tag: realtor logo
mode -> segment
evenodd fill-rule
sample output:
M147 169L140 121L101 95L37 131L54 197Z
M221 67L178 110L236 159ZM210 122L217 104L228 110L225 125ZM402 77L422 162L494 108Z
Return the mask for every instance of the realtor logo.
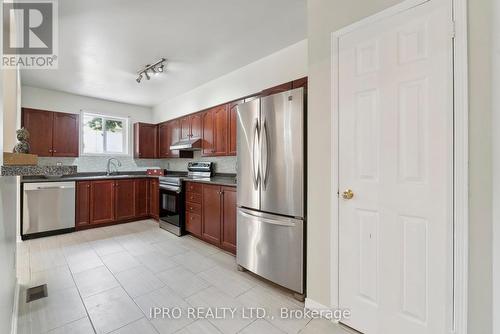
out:
M57 68L57 2L54 0L17 0L3 3L3 43L2 68L20 68L25 69L36 68L53 69Z

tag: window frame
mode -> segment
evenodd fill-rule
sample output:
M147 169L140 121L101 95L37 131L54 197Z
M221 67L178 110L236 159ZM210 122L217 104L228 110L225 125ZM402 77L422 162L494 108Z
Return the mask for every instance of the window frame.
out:
M80 153L79 155L89 157L94 156L98 157L109 156L131 156L130 147L130 117L117 116L113 115L108 115L96 112L84 110L81 110L80 115L81 120L79 130L80 143L79 147ZM84 116L89 116L102 118L103 122L102 121L103 127L107 120L120 121L124 123L123 129L124 133L123 138L123 145L124 149L122 153L114 152L109 152L105 151L102 153L95 152L89 153L84 152L84 126L85 128ZM107 146L106 147L107 136L105 135L106 131L103 131L103 150L106 150Z

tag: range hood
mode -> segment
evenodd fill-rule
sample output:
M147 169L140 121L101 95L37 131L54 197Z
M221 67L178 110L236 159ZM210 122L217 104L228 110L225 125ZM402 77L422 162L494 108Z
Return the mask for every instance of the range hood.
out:
M201 138L199 137L190 137L192 138L181 140L179 141L170 146L170 150L191 151L197 151L201 150Z

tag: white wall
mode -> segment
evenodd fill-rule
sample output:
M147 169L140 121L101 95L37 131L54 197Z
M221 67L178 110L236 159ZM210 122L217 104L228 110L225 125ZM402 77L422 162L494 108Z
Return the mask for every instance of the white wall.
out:
M175 118L188 114L259 92L263 89L294 80L303 77L307 76L307 39L297 43L223 76L198 87L173 99L161 103L153 108L154 118L154 122L160 122Z
M309 107L308 112L308 230L307 285L308 297L324 305L330 305L330 247L332 246L330 238L330 204L333 200L330 189L324 184L331 184L331 177L324 170L330 170L331 160L331 140L324 140L331 135L331 96L330 92L331 48L330 33L402 1L400 0L308 0L309 79L308 94ZM470 92L469 129L470 165L469 178L470 184L469 207L470 218L469 255L469 314L468 319L469 333L480 334L492 334L492 216L491 101L491 7L494 0L470 0L468 4L469 10L469 56ZM495 318L499 317L499 310L495 310ZM494 132L498 132L499 122ZM498 95L499 86L494 94ZM495 221L498 228L499 218Z

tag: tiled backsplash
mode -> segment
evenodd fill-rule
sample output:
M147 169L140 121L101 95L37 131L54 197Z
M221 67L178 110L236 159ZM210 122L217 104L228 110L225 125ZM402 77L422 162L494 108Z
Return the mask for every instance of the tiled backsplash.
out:
M215 172L220 173L236 173L236 157L201 157L201 152L195 151L193 159L188 159L180 158L155 160L157 159L135 159L132 157L127 157L119 156L115 157L123 164L119 167L119 171L132 171L145 170L149 168L163 168L172 171L187 171L187 164L191 161L208 161L215 162ZM106 171L107 163L109 157L91 156L85 156L77 158L61 158L39 157L39 165L56 165L59 161L64 165L78 165L78 172L102 172Z

